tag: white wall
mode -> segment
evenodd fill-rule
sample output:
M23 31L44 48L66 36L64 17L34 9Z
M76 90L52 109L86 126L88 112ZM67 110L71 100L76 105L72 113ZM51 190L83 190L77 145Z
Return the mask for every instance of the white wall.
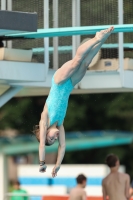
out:
M49 195L53 194L60 195L67 194L68 187L62 182L67 179L67 184L69 184L69 179L71 184L72 183L78 175L82 173L87 177L90 182L87 186L85 190L86 190L88 196L100 196L102 195L101 184L100 184L102 179L109 173L109 168L105 165L88 165L84 164L86 165L62 165L59 172L57 177L53 179L49 179L55 182L53 186L52 184L51 186L46 183L43 184L42 181L47 180L47 178L52 178L51 175L52 169L55 165L48 165L47 167L47 171L44 173L39 173L39 166L37 165L22 165L18 166L18 178L23 182L22 187L27 190L29 194L34 194ZM121 166L120 169L121 172L124 172L125 170L124 166ZM28 184L24 181L26 180L30 182L29 184Z

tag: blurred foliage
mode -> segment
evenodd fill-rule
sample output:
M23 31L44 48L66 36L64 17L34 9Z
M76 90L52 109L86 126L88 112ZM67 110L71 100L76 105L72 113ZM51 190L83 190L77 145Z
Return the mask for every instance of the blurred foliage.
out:
M0 129L6 129L11 128L19 130L20 133L23 134L29 133L32 131L33 125L39 124L38 123L39 119L43 106L42 106L44 103L46 98L44 97L42 98L14 98L9 102L1 108L0 113Z
M127 131L133 131L133 93L110 93L108 94L94 94L71 96L69 103L69 106L65 122L65 126L68 131L73 130L111 130L118 131L116 130ZM63 163L68 163L95 163L93 164L103 163L107 154L114 153L118 155L122 164L126 166L127 171L133 178L133 153L132 155L133 147L133 143L129 145L102 148L89 150L70 152L72 153L66 153Z
M127 131L133 131L133 93L107 93L105 94L95 94L75 95L71 95L69 100L69 104L64 124L66 132L73 131L98 130L111 130L118 131L116 130ZM4 106L0 109L0 129L13 128L19 130L20 133L27 134L31 133L33 125L38 124L43 107L47 97L35 97L31 98L14 98ZM133 148L133 144L128 145L111 147L107 147L95 149L79 151L71 152L67 152L63 161L63 163L85 163L87 164L92 163L96 164L100 163L104 163L106 155L110 153L114 153L118 155L121 161L121 163L125 165L129 174L133 177L133 153L132 155Z

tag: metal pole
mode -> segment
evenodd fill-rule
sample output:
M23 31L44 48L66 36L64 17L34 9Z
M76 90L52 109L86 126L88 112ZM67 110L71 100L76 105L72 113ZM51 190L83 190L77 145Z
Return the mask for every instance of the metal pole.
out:
M2 152L0 155L0 192L1 190L0 195L0 199L3 200L4 199L4 195L6 191L7 193L7 187L8 183L7 179L8 181L7 172L7 158Z
M80 6L80 0L77 0L77 17L76 15L77 21L77 26L80 27L80 19L81 15ZM80 37L82 36L78 35L77 38L77 48L80 44Z
M54 49L53 54L53 69L57 70L59 66L58 59L58 37L53 37L53 45ZM58 0L53 0L53 28L58 28Z
M46 38L45 36L44 41L44 50L45 48L44 55L44 61L46 72L45 71L46 76L45 79L47 77L49 66L49 38ZM49 27L49 0L44 0L44 28L48 29Z
M6 0L1 0L1 10L6 10Z
M119 51L118 49L119 55L119 65L120 75L122 86L124 85L124 58L123 43L123 32L119 32L118 36L119 38ZM118 24L123 24L123 0L118 0Z
M12 0L7 0L7 10L12 11Z
M80 26L80 0L72 0L72 25L73 27L78 26ZM80 44L80 37L79 35L77 36L72 36L72 44L73 48L72 53L72 57L74 57L76 53L77 49Z
M7 9L8 11L12 11L12 0L7 0ZM12 48L12 41L7 41L7 46L8 48Z
M6 103L13 97L14 97L14 95L18 93L22 88L21 86L17 87L12 87L8 89L5 93L0 96L0 107L1 107Z
M1 0L1 10L6 10L6 0ZM6 41L3 41L4 45L5 48L6 45Z

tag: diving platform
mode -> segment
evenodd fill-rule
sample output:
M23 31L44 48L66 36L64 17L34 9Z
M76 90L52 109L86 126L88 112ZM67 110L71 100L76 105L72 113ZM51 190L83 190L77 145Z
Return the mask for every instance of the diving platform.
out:
M24 33L8 34L4 35L6 36L0 37L3 40L9 40L21 38L26 39L34 39L48 37L60 37L65 36L82 35L92 35L101 30L109 28L110 26L114 26L114 30L113 33L126 32L133 32L133 24L123 24L119 25L110 25L92 26L84 26L76 27L58 28L54 28L42 29L38 29L37 32Z
M120 92L133 92L133 69L132 71L133 63L133 59L129 59L127 57L124 61L123 79L123 83L121 80L121 74L118 65L118 59L102 59L93 67L89 69L91 70L87 70L86 74L79 84L77 84L72 92L72 94L77 94L98 93ZM48 95L51 85L51 81L52 77L55 72L55 70L51 69L50 68L46 77L46 81L41 81L41 76L43 79L43 73L42 75L43 67L43 63L40 67L41 70L37 70L38 66L35 70L32 70L32 63L31 65L31 72L28 72L26 67L24 71L26 71L27 73L26 77L24 72L21 75L19 79L17 75L18 74L14 74L15 81L10 79L9 74L12 78L12 73L11 68L8 68L8 77L4 77L4 80L2 80L2 75L0 72L0 85L1 83L0 91L0 95L5 93L4 92L10 87L22 87L22 89L15 95L16 97L29 96L41 96ZM16 69L17 67L17 62L16 62L12 62L14 66L14 70L15 68L15 63L16 63ZM23 69L21 67L17 69L19 70ZM6 73L7 68L4 68L5 72ZM29 81L26 80L29 75ZM33 81L34 78L37 81ZM33 69L35 66L34 64ZM38 74L38 76L35 75ZM40 80L39 79L40 76Z
M48 41L49 37L73 36L80 35L90 35L94 34L98 31L110 27L110 25L103 25L99 26L82 26L78 27L56 28L50 28L38 29L37 32L26 32L12 33L8 32L3 36L1 29L0 39L1 41L5 40L24 39L31 39L44 38L46 46L43 47L33 48L32 51L33 54L44 54L46 59L45 63L21 62L16 61L4 60L0 61L0 92L1 98L5 96L8 97L6 101L14 96L18 97L27 96L41 96L48 95L51 85L51 81L52 77L56 70L52 69L48 69L49 65L49 57L47 57L55 51L54 46L49 48ZM121 92L133 92L133 73L132 69L127 69L122 71L122 65L117 61L116 65L114 70L95 70L89 69L84 77L81 82L76 85L72 93L73 94L98 93ZM133 32L133 24L120 24L118 25L113 25L114 29L113 33L129 32ZM57 46L58 53L72 53L73 49L73 46ZM117 44L113 44L103 44L101 49L107 49L120 48L121 43ZM133 50L133 43L126 43L122 44L122 48ZM100 59L97 63L102 69L103 65ZM129 63L132 63L131 58ZM107 61L106 64L111 63ZM8 96L8 90L10 95ZM0 104L0 108L1 106L4 104Z

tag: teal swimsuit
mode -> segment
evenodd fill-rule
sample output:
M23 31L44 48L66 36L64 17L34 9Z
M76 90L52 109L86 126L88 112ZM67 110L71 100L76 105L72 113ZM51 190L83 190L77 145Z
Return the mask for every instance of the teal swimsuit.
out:
M49 126L53 125L56 121L58 126L62 125L65 117L68 104L68 100L71 92L73 89L73 87L72 82L70 78L63 83L61 84L56 84L54 80L54 75L52 79L52 84L50 92L48 97L46 101L47 108L48 110L48 114L50 122L50 124Z

